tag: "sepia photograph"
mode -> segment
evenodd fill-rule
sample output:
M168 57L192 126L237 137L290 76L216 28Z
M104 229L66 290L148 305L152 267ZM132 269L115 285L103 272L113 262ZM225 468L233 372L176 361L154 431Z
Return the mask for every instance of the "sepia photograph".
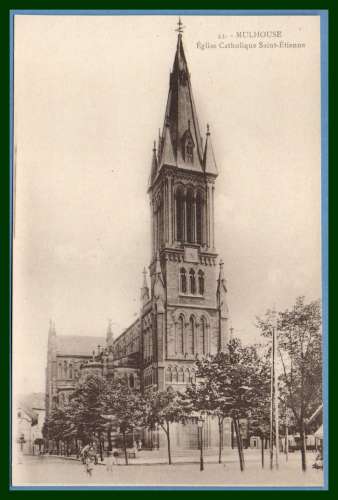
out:
M328 488L327 361L327 11L210 11L15 11L11 12L12 98L11 176L12 180L11 489L305 489L324 490Z

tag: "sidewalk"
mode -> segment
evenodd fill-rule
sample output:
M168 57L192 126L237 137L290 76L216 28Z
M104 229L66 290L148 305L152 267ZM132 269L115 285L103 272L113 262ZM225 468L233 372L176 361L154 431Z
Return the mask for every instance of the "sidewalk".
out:
M128 458L129 465L155 465L168 464L168 457L164 450L155 450L151 451L147 450L143 450L138 453L137 458ZM177 464L188 464L199 463L200 459L200 454L199 450L179 450L176 456L175 449L172 453L172 463ZM222 455L222 464L238 462L238 453L236 449L224 449ZM260 462L261 458L260 450L257 450L248 449L244 451L244 457L246 462ZM210 450L207 450L203 458L205 463L218 463L218 453L210 453ZM49 455L49 456L71 460L81 461L74 456ZM118 465L125 465L125 460L123 455L118 458ZM290 461L297 457L299 458L297 453L293 453L288 456ZM269 462L268 450L266 450L265 457L265 462L267 466ZM99 458L98 465L106 465L106 456L102 463ZM281 460L285 460L284 454L281 454Z

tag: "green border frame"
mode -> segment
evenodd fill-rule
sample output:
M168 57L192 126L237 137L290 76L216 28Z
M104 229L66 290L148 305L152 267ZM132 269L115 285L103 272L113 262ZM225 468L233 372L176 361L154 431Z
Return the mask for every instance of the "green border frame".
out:
M0 309L1 334L0 339L0 361L1 387L4 394L0 415L2 436L0 450L1 461L0 476L0 490L1 498L5 498L9 495L27 495L32 498L58 495L67 496L79 495L83 498L95 494L115 495L131 497L136 495L141 498L159 494L168 498L172 495L176 497L215 495L257 498L262 495L271 495L281 497L287 496L324 495L332 498L337 492L337 432L335 423L338 423L337 402L335 395L335 382L337 378L337 366L335 362L337 351L337 341L335 337L336 316L334 306L334 286L336 275L336 268L334 260L336 245L334 230L337 199L334 195L334 190L337 184L337 171L338 167L336 158L337 131L335 127L337 114L337 101L335 93L337 86L335 53L338 47L337 24L337 2L333 0L310 0L282 1L242 0L225 2L213 0L208 2L187 0L180 2L176 0L159 2L127 0L118 2L81 0L68 1L64 0L26 1L2 0L0 6L0 41L2 70L0 79L1 87L1 154L2 158L0 170L0 288L1 292ZM9 229L9 96L9 11L24 9L34 10L53 9L96 9L204 9L216 9L285 10L329 10L329 248L329 343L328 347L330 372L329 377L329 415L330 423L329 482L329 491L195 491L36 491L9 491L10 470L9 455L9 416L10 394L9 382L10 344L10 277L9 272L10 252Z

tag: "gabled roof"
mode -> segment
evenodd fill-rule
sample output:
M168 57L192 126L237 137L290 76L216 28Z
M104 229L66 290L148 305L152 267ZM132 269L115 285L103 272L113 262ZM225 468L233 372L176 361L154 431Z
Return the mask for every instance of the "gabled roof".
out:
M56 335L56 349L57 355L70 356L91 356L93 351L96 351L98 345L102 346L106 346L106 341L105 337L87 336L65 335Z

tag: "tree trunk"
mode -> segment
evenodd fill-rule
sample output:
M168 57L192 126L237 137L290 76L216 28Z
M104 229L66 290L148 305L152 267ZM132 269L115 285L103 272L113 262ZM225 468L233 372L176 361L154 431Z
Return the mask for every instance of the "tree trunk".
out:
M306 436L305 432L304 423L303 419L301 419L300 430L300 437L301 455L302 469L304 473L306 470Z
M218 463L221 463L222 461L222 455L223 437L223 420L218 419L219 433L219 452Z
M242 457L240 438L240 433L239 426L237 418L235 418L233 419L234 425L238 452L239 457L240 469L242 471L244 470L243 455Z
M127 466L128 464L128 457L126 441L126 436L124 431L123 433L123 442L125 457L125 462Z
M243 448L243 442L241 432L239 420L236 422L238 422L239 438L240 448L242 460L243 468L244 470L245 464Z
M265 441L264 436L261 436L261 463L263 469L264 467L264 439Z
M111 433L111 429L110 427L107 434L108 442L108 450L111 451L112 451L112 444Z
M171 464L172 464L171 454L170 437L170 426L168 421L166 424L166 434L167 438L168 456L168 463Z
M99 447L100 459L102 463L103 461L103 449L102 445L101 432L98 433L99 443Z

